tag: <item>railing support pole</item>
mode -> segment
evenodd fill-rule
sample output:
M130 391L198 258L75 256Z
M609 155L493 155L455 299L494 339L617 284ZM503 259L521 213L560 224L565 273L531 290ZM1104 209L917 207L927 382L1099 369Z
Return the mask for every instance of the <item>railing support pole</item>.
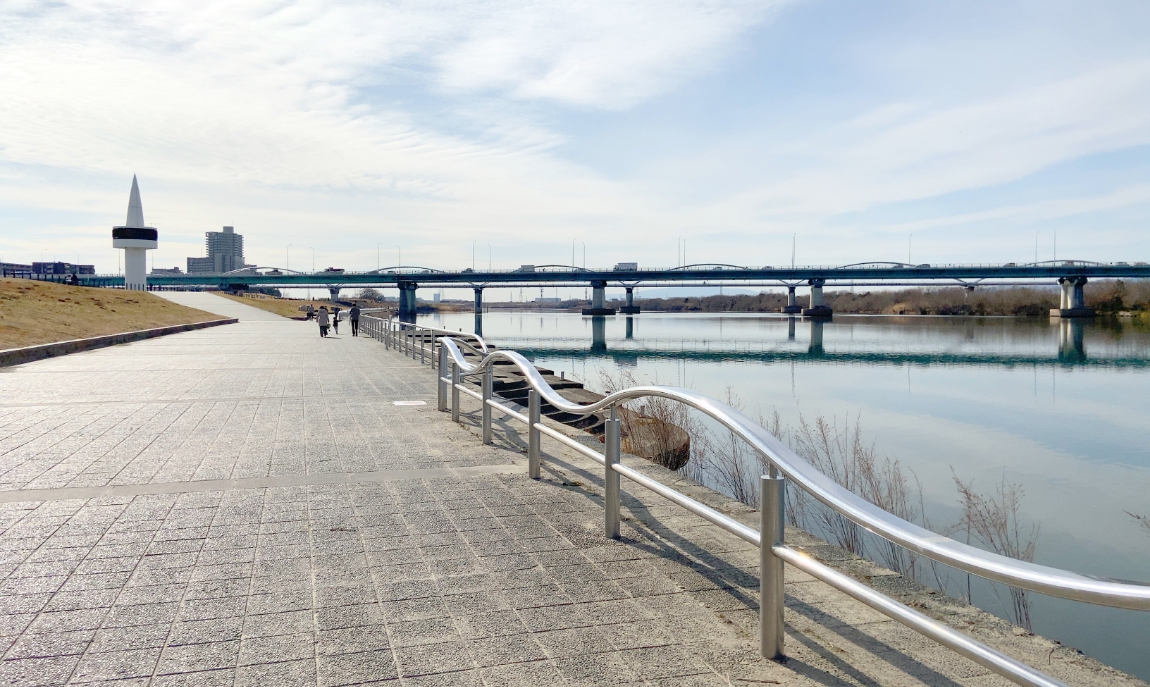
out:
M391 325L390 320L384 325L381 336L385 344L385 350L391 350L391 340L390 333Z
M482 380L482 443L488 445L493 443L492 434L492 407L489 402L492 397L493 391L493 367L489 365L484 372Z
M436 371L437 393L437 409L442 412L447 412L447 389L446 384L443 378L447 367L446 361L447 359L447 351L446 346L441 345L439 353L439 365Z
M426 353L425 338L422 332L420 332L420 360L421 364L426 364Z
M607 538L616 539L620 538L620 475L614 468L620 462L621 424L618 419L610 419L605 422L605 494L604 499L605 521L605 534Z
M760 558L760 653L763 658L775 660L784 657L784 570L783 561L774 554L772 548L784 543L785 481L781 475L763 475L761 479Z
M533 389L529 391L528 406L528 470L530 479L540 479L541 454L540 447L541 435L536 426L541 420L541 398L537 391Z
M451 407L451 417L453 422L459 423L460 419L460 391L459 387L461 380L461 371L459 365L453 361L451 364L451 396L452 400Z

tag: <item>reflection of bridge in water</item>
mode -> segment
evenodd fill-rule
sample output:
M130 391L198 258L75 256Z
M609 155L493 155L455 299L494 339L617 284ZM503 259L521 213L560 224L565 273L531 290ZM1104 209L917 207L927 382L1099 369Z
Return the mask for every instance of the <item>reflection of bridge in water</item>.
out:
M628 318L626 338L607 341L603 317L594 317L591 346L583 337L494 337L495 344L514 349L531 358L564 358L569 359L610 358L623 365L634 364L640 359L685 360L703 362L740 362L780 363L799 362L877 365L1024 367L1080 366L1096 368L1150 368L1150 356L1125 355L1089 357L1086 351L1083 323L1071 320L1058 322L1058 339L1052 338L1048 354L1037 350L992 352L933 350L861 350L856 342L841 350L826 350L823 341L824 320L789 320L787 341L704 339L633 339L632 318ZM807 325L809 336L805 344L795 339L798 322Z

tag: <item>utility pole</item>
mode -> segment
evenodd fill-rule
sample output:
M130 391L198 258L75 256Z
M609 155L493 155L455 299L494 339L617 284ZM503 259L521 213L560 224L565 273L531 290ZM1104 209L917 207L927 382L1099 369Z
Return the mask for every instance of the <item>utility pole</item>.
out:
M286 255L285 256L285 269L290 269L290 249L292 245L289 243L285 251Z
M908 264L913 264L912 255L912 250L913 234L912 232L908 238Z
M793 270L795 266L796 247L797 239L797 233L794 233L792 237L792 257L791 266Z

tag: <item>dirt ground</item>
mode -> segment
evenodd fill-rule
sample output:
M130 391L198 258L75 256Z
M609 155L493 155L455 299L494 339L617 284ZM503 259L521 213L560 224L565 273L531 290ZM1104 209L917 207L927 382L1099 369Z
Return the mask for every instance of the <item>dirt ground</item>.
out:
M22 279L0 279L0 349L12 348L168 326L220 319L218 315L178 305L147 292L70 286Z

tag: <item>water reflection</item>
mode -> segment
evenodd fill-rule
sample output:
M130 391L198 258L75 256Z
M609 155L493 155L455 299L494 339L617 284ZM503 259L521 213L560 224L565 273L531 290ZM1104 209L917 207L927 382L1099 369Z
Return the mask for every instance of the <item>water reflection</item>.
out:
M1084 338L1085 323L1078 319L1060 319L1059 324L1059 338L1058 361L1064 364L1081 364L1086 362L1086 356Z
M592 324L592 343L590 352L596 354L606 352L607 348L606 343L606 316L591 316Z
M810 342L808 346L808 355L812 357L822 358L824 356L823 333L824 324L827 320L824 318L812 318L810 321Z
M1150 515L1150 450L1150 326L1121 321L1031 320L1008 318L959 318L838 316L830 322L783 316L644 313L633 318L587 317L564 313L519 313L489 312L482 323L486 338L498 346L519 350L541 364L596 385L599 369L628 368L639 382L685 386L718 399L733 391L750 414L779 412L781 422L794 428L802 418L863 418L864 439L914 472L923 489L925 511L942 528L959 518L953 478L974 479L984 492L1002 480L1025 487L1024 522L1042 524L1036 562L1095 575L1150 581L1150 538L1126 512ZM1150 632L1150 615L1062 602L1035 595L1032 608L1038 633L1063 641L1124 670L1150 677L1150 654L1140 647ZM453 330L471 323L471 312L422 318ZM975 600L989 610L1001 612L992 594Z

